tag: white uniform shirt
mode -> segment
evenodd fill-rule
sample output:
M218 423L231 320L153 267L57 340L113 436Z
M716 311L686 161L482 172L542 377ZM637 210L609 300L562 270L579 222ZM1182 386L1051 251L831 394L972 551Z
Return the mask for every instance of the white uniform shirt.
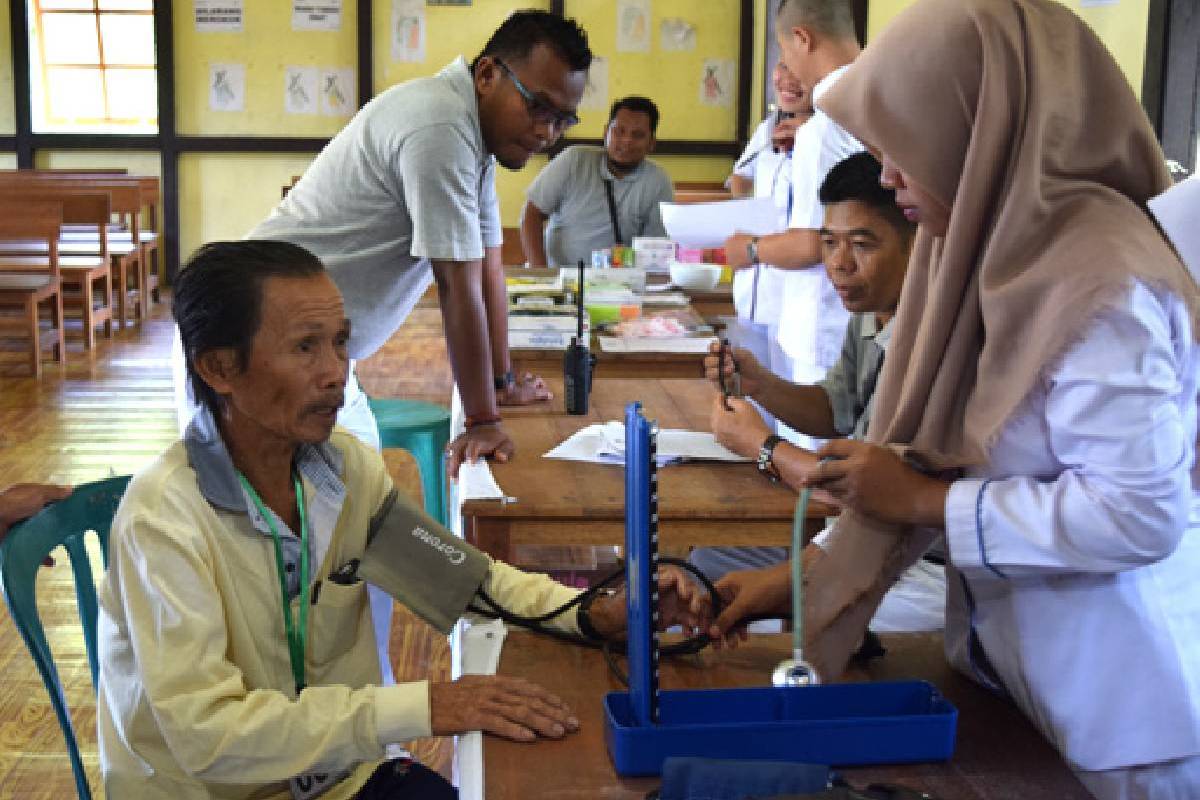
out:
M774 152L771 138L774 127L774 114L761 122L735 166L734 174L754 180L754 196L758 198L772 198L779 213L777 229L781 231L787 228L791 199L791 152ZM765 265L735 272L733 280L734 305L738 316L744 320L766 324L773 332L777 326L783 304L783 287L787 273ZM790 377L790 369L785 376Z
M1196 756L1200 751L1200 519L1193 470L1197 429L1197 352L1186 307L1175 297L1137 283L1126 297L1080 332L1084 336L1051 368L1001 433L986 465L953 484L944 509L950 562L946 652L957 667L985 682L998 680L1028 716L1077 769L1104 770Z
M467 261L483 258L485 247L500 247L503 238L495 186L495 162L483 142L473 78L461 56L434 76L410 81L388 89L370 102L334 137L271 215L248 235L254 239L281 239L307 248L323 261L343 297L352 328L349 350L352 358L361 359L373 354L397 330L433 279L429 260Z
M778 336L784 350L792 360L794 366L793 381L810 384L819 381L838 358L849 316L821 265L809 269L793 271L797 277L788 279ZM830 170L842 160L864 149L863 145L817 107L811 118L797 129L792 159L792 209L789 228L819 230L823 225L824 211L819 199L819 190ZM811 93L816 103L848 68L840 67L818 82Z

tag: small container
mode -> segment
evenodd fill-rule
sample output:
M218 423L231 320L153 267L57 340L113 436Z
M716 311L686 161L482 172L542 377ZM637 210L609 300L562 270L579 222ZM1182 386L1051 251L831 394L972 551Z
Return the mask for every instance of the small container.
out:
M690 248L682 246L678 248L676 261L680 263L704 263L704 250L700 248Z
M611 267L611 251L607 248L593 250L591 256L591 267L595 269L605 269Z

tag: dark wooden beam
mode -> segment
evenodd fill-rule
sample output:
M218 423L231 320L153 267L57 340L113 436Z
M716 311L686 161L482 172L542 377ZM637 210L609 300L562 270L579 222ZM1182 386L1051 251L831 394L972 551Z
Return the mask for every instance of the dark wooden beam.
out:
M26 0L11 0L10 5L11 44L15 123L14 147L18 168L32 168L34 152L32 137L30 69L27 6Z
M754 0L742 0L740 18L737 114L734 138L743 146L750 136L750 121L754 56ZM740 153L740 148L734 157Z
M857 37L860 45L865 46L867 42L868 34L869 8L869 0L852 0L852 7Z
M1200 6L1193 0L1170 0L1165 23L1166 43L1163 71L1161 109L1159 124L1160 139L1166 156L1177 161L1190 171L1194 169L1197 155L1196 140L1200 121L1197 110L1200 99Z
M180 228L179 177L178 153L176 149L176 114L173 0L154 0L154 22L158 96L158 144L160 161L161 198L163 221L159 251L165 270L165 280L172 282L180 263L179 232Z
M356 32L358 64L358 99L359 107L366 105L374 95L373 76L373 0L357 0L357 28Z

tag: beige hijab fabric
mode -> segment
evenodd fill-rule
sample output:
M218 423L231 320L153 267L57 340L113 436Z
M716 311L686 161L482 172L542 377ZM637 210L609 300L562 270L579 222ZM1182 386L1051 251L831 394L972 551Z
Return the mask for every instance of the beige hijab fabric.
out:
M1196 323L1197 287L1145 213L1145 202L1171 184L1151 126L1117 65L1089 28L1071 12L1053 0L921 0L899 15L818 104L854 136L887 154L899 168L952 210L947 235L936 239L922 228L916 239L875 404L869 440L904 448L939 469L980 463L1013 412L1104 306L1125 297L1132 278L1171 289L1189 303ZM923 550L931 537L906 533L854 514L846 514L810 577L808 628L815 636L809 655L828 676L838 675L887 587Z

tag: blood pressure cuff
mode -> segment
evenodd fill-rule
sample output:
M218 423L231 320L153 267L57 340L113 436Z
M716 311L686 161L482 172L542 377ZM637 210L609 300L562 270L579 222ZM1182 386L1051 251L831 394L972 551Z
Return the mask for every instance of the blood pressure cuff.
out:
M393 489L371 522L367 543L357 574L391 595L423 620L444 634L449 634L486 578L491 562L488 556L455 535Z

